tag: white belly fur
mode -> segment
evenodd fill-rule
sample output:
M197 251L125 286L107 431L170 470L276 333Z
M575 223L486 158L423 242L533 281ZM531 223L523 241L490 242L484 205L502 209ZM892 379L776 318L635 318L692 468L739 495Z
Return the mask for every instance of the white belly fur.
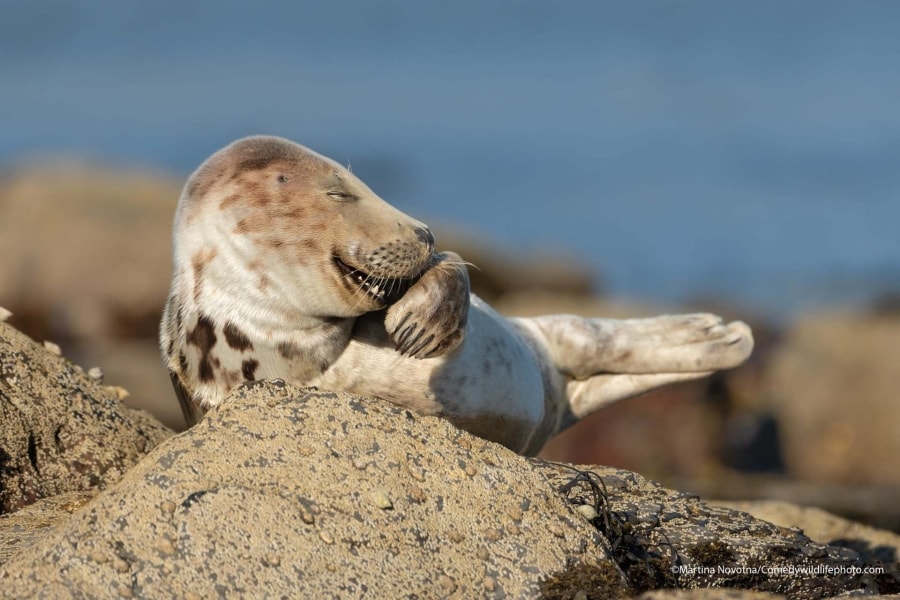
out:
M545 418L545 389L538 358L516 329L481 300L473 296L464 344L448 355L436 358L418 359L398 354L385 332L380 313L358 320L353 338L336 362L312 384L325 388L340 389L366 396L376 396L411 408L425 414L438 414L469 429L481 429L497 433L499 424L511 433L502 443L520 451L528 445L531 435Z

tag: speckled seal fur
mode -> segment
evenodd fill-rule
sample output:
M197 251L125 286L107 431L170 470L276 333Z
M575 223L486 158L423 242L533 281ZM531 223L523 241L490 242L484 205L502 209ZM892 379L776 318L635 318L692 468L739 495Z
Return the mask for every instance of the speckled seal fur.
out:
M161 349L189 425L243 381L274 378L385 399L426 414L439 414L462 428L524 454L537 452L550 436L600 407L670 383L698 378L740 364L749 356L754 342L749 328L741 322L725 324L715 315L697 314L626 320L586 319L568 314L506 320L470 292L464 261L452 252L437 253L428 227L387 204L348 170L329 159L283 138L257 136L238 140L209 157L188 180L180 199L174 226L174 269L172 286L161 324Z

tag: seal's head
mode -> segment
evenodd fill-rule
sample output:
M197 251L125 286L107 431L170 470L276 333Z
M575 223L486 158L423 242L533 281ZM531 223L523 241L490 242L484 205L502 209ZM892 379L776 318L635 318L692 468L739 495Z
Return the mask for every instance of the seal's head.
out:
M432 261L435 240L426 226L387 204L346 168L300 145L282 138L258 136L241 139L215 153L190 176L180 201L175 230L176 263L193 265L193 292L197 301L206 293L248 293L251 300L275 299L281 308L286 304L309 315L321 317L351 317L384 307L403 294L409 282L422 272Z

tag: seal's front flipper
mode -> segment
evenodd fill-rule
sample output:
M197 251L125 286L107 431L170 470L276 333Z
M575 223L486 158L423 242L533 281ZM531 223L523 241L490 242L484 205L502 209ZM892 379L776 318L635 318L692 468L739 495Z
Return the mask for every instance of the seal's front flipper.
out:
M388 309L385 321L386 331L401 354L418 358L432 358L448 354L458 347L464 338L470 301L469 280L465 264L457 254L450 252L435 254L434 262L399 300Z

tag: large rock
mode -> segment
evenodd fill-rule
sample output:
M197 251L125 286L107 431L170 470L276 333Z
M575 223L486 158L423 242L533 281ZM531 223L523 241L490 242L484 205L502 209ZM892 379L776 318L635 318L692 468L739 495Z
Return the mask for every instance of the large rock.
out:
M857 550L863 556L889 564L897 564L900 560L900 536L887 530L881 530L839 517L819 508L798 505L787 502L772 500L760 500L756 501L720 501L715 504L746 512L755 517L783 527L796 528L801 530L813 540L823 544L847 547Z
M704 589L684 590L674 589L654 590L637 596L637 600L774 600L786 598L782 595L744 590L713 588Z
M609 540L614 558L625 573L633 590L725 588L736 588L782 594L790 598L827 598L845 590L862 589L872 592L900 592L900 572L895 561L884 563L881 555L862 556L851 546L830 546L815 542L798 529L789 529L753 517L747 513L703 503L695 496L666 489L631 472L602 467L582 467L582 481L577 484L571 480L573 466L549 463L541 467L550 480L574 502L593 504L599 516L591 520ZM864 568L872 566L875 571L866 575ZM588 484L586 475L597 485Z
M889 315L822 315L803 318L791 328L774 361L769 383L770 408L776 414L782 435L785 462L791 475L804 480L842 484L900 484L900 468L896 465L900 452L900 436L897 425L900 421L900 317Z
M265 597L484 597L611 598L659 588L733 587L781 593L790 598L822 598L853 589L890 591L900 582L892 572L871 576L850 571L864 565L855 550L818 544L801 534L732 510L707 506L692 496L668 490L627 471L603 468L577 468L520 457L497 445L472 436L435 417L423 417L378 400L288 386L279 382L262 382L242 387L190 431L162 442L118 482L42 536L28 537L0 570L0 596L63 598L260 596ZM816 574L815 568L843 568L843 573Z
M43 498L66 492L102 488L116 481L151 448L172 433L148 414L124 407L116 389L100 386L64 358L50 352L5 323L0 322L0 514L10 512Z
M189 431L160 445L119 482L42 540L24 549L0 571L5 597L122 597L209 597L225 594L301 597L361 596L380 597L537 597L543 579L577 570L580 583L615 592L625 587L624 576L608 555L601 534L560 499L526 460L498 446L469 435L436 418L422 418L389 404L335 393L308 391L270 383L241 388L227 403Z

